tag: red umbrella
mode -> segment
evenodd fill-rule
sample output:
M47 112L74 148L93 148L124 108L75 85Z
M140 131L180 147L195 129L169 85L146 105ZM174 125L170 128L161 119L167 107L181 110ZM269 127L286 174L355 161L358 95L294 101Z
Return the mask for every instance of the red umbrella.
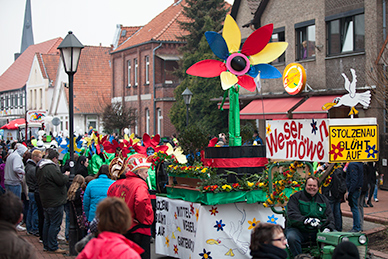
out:
M7 124L3 125L0 129L3 129L14 130L18 129L18 125L25 124L25 119L23 118L18 118L20 119L16 119L11 121Z

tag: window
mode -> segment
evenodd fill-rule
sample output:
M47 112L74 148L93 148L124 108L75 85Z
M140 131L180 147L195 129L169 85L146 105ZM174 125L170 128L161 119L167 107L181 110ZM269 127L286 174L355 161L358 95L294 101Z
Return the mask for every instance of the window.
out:
M20 100L19 107L22 108L23 108L24 100L25 93L23 92L24 93L20 94Z
M161 108L157 109L157 124L158 122L157 133L160 134L161 134L162 122L162 120L163 118L161 109L159 109Z
M14 97L14 107L17 108L18 108L18 94L15 94Z
M37 109L38 104L37 106L38 99L37 96L37 91L38 90L34 89L34 104L33 109Z
M128 82L127 87L131 87L131 62L129 59L127 62L128 69L127 74L128 78Z
M136 59L134 59L135 68L134 75L134 85L137 86L138 84L138 60Z
M12 93L10 96L10 108L13 108L14 106L14 99Z
M41 88L39 90L39 98L40 102L39 109L42 109L43 107L43 92Z
M150 113L148 107L145 111L146 117L146 133L148 133L149 135L150 129Z
M280 27L282 28L275 29L274 28L273 33L271 37L270 42L285 42L285 27ZM272 62L272 64L281 63L285 63L285 51L280 57Z
M1 96L0 103L0 108L2 112L4 108L4 98L5 97Z
M28 109L32 109L33 94L32 88L31 90L30 88L29 94L29 98Z
M150 66L149 61L149 56L146 56L145 59L145 74L146 72L145 78L146 84L147 84L151 83L149 81L149 64Z
M297 60L302 60L312 58L316 57L315 56L315 20L311 20L309 21L303 22L295 25L296 33L296 52L297 50L296 56Z
M9 98L7 94L5 97L5 108L8 109L9 107Z
M352 15L348 15L352 13L353 12L341 14L329 17L326 18L327 24L327 46L328 44L327 53L329 55L333 55L358 51L364 51L365 33L364 14L360 13ZM354 10L353 13L363 11L363 9L358 10Z

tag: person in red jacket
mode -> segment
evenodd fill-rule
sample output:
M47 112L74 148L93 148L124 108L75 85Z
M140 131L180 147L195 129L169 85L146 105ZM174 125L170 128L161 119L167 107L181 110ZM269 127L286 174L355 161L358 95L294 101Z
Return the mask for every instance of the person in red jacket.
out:
M115 197L107 197L99 203L96 213L96 217L98 218L98 229L99 233L98 237L91 239L82 251L77 257L77 259L103 259L107 258L130 259L139 259L141 258L139 254L143 252L143 249L133 242L129 240L122 235L131 226L132 220L129 209L123 200Z
M154 215L148 188L146 181L145 181L148 176L147 172L151 164L145 155L139 154L134 154L128 158L124 165L125 167L124 172L127 179L119 180L112 184L108 190L108 197L117 197L123 199L132 213L133 223L131 227L124 235L124 236L138 244L145 252L141 256L142 259L150 259L150 246L151 230L150 228L154 220Z

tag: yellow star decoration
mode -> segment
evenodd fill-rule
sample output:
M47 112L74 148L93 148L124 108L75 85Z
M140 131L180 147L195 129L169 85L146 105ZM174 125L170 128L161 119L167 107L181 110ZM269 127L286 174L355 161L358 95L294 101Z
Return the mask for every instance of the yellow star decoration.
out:
M166 239L165 243L168 248L170 244L169 241L170 243L170 241L167 235L165 238Z
M195 212L196 220L198 223L199 215L199 210L200 209L196 208L196 214Z
M256 217L255 219L254 217L252 221L248 221L248 222L250 225L248 228L248 230L250 230L254 228L260 221L256 221Z
M172 237L170 238L175 239L176 239L174 232L172 232Z
M268 136L271 132L271 126L269 123L268 126L266 128L266 133Z
M177 229L180 233L181 231L181 229L178 225Z

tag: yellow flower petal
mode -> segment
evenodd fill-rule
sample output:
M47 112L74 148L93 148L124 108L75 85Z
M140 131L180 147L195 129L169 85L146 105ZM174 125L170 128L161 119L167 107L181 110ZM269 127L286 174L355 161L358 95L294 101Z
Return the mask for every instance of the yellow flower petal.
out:
M286 49L289 43L285 42L274 42L272 43L268 43L263 50L256 54L249 57L250 61L251 64L254 65L264 63L269 63L273 61L282 55Z
M236 52L239 50L241 42L241 33L237 24L233 18L229 15L227 15L225 19L224 24L222 35L226 42L228 47L229 52L232 53Z
M222 72L220 76L221 80L221 82L223 90L227 90L228 89L234 85L238 82L238 80L237 76L229 72Z

